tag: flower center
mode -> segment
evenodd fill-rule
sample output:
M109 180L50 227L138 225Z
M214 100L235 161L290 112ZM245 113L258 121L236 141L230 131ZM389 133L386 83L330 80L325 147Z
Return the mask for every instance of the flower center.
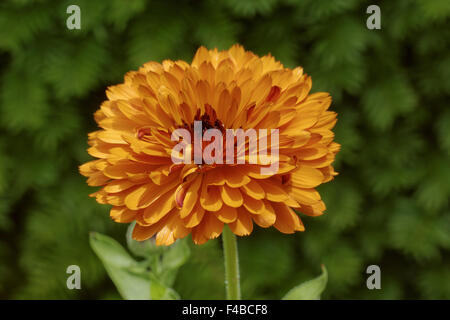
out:
M216 111L208 104L205 107L205 111L201 116L200 111L202 110L198 109L194 118L194 121L202 121L202 135L206 130L211 129L217 129L221 131L223 133L225 132L225 128L223 124L217 117ZM194 124L193 122L190 126L190 130L191 130L193 134Z

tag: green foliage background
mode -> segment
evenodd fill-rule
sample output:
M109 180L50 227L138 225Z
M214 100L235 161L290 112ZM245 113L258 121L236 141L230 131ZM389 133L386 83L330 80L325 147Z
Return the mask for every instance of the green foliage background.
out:
M334 99L332 108L340 114L335 137L343 146L336 163L338 178L319 188L328 207L326 215L316 218L303 218L308 231L291 236L268 230L257 230L250 237L239 239L243 297L278 299L295 285L319 274L321 262L328 266L329 282L323 298L340 299L346 298L361 299L450 298L450 105L450 4L449 0L381 1L382 30L368 30L366 8L372 2L359 0L259 0L173 1L115 0L105 1L73 0L61 1L3 0L0 5L0 296L8 299L43 298L96 299L120 298L88 242L89 230L114 236L124 245L126 225L115 224L108 218L108 208L87 197L93 190L78 173L77 166L87 160L87 133L96 128L92 115L105 97L106 86L122 82L124 73L150 60L177 59L191 60L198 45L226 49L236 42L259 54L271 53L289 67L300 65L313 77L313 91L329 91ZM224 297L221 243L217 239L202 246L192 246L193 256L181 269L174 287L183 298L214 299ZM80 265L82 272L82 290L67 290L65 269L72 264ZM382 290L367 290L365 269L372 264L380 265L382 273ZM66 9L71 3L81 6L82 30L68 30Z

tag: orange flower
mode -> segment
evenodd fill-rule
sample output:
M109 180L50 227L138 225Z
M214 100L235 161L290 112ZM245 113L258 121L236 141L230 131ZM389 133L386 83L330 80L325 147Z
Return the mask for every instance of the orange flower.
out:
M99 159L80 165L80 172L88 178L88 185L103 187L93 194L99 203L112 205L110 216L117 222L127 223L137 220L133 235L136 240L144 240L156 235L156 244L169 245L191 233L194 243L201 244L220 235L226 223L236 235L243 236L252 233L254 223L263 228L273 226L283 233L292 233L305 229L295 210L307 215L316 216L323 214L325 206L315 187L332 179L337 174L331 165L341 145L333 142L334 135L331 130L336 122L336 113L327 110L332 101L328 93L309 94L312 84L311 78L304 74L302 68L288 69L269 55L260 58L236 45L226 51L208 50L202 47L197 52L191 64L181 61L147 62L139 70L126 73L124 83L109 87L106 92L108 98L95 114L95 119L102 129L89 134L89 154ZM181 127L193 133L193 121L198 121L207 129L214 128L222 132L228 129L278 129L279 137L277 171L270 174L262 174L261 169L267 164L249 162L247 154L244 163L178 163L173 161L172 152L178 141L171 141L172 133ZM243 149L248 150L248 142Z

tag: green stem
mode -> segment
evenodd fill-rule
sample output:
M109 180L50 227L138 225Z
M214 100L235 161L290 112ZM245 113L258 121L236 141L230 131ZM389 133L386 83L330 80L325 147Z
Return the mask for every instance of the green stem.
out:
M230 230L228 226L224 226L222 237L223 241L223 246L225 265L225 280L227 296L227 300L240 300L241 298L240 290L239 267L237 245L236 237L232 231Z

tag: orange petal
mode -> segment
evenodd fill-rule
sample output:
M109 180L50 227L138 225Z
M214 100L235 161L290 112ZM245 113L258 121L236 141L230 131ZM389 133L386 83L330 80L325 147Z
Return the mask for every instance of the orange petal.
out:
M185 237L189 234L189 229L185 228L181 220L177 214L171 214L171 215L160 231L158 231L156 238L156 245L170 245L177 239Z
M199 197L199 191L202 181L202 175L198 175L194 180L187 190L184 199L182 206L180 210L180 217L183 218L189 215L190 211L191 212L195 205Z
M196 227L192 229L192 236L194 243L198 244L202 244L206 242L206 241L210 239L217 238L222 232L224 224L212 213L206 212L201 223Z
M158 222L149 226L143 226L136 223L132 233L132 238L138 241L143 241L148 239L152 237L163 227L165 222L167 221L167 217Z
M320 195L315 189L302 188L298 188L298 187L293 186L290 190L291 196L295 199L301 204L307 205L311 205L315 204L321 200Z
M259 214L253 214L252 217L256 224L257 224L261 227L266 228L271 226L275 223L276 219L276 215L270 203L270 202L265 200L264 203L264 210Z
M235 167L224 167L224 176L225 182L229 187L234 188L238 188L245 185L250 182L251 179L246 175L241 172L240 170Z
M283 233L293 233L296 231L304 231L304 227L300 219L296 213L290 208L284 204L280 203L275 203L275 201L272 205L276 213L276 220L274 226L276 228Z
M114 193L123 191L135 185L134 183L128 180L114 180L106 185L104 189L106 192L110 193Z
M302 205L300 209L297 210L309 216L319 216L323 214L326 209L326 207L323 201L319 201L318 203L311 205Z
M236 220L237 216L237 211L235 208L224 205L219 211L215 212L214 213L219 220L225 223L230 223Z
M230 229L237 235L241 236L248 235L252 232L253 228L253 223L250 214L244 209L239 207L238 212L238 216L235 222L229 224Z
M265 191L266 198L270 201L279 202L283 202L288 200L289 198L288 194L280 187L278 185L277 186L275 181L264 181L262 180L258 182Z
M265 209L263 200L258 200L253 198L246 195L244 195L244 200L243 204L246 209L250 212L254 214L258 214L262 213Z
M210 211L217 211L222 207L223 203L220 194L219 188L214 186L212 186L208 187L205 183L202 186L202 191L200 197L200 201L201 205L205 210Z
M162 218L168 214L172 209L176 207L175 197L174 193L168 192L160 197L143 211L143 219L148 223L152 224L158 222Z
M251 180L249 183L243 186L242 186L241 190L242 190L248 195L253 198L258 200L263 199L265 198L265 194L264 190L255 180Z
M127 223L131 222L135 219L136 213L136 211L130 210L124 206L120 207L113 207L110 212L110 215L113 220L120 223Z
M324 180L324 176L320 170L306 166L302 166L297 169L293 171L291 177L292 185L297 187L304 188L313 188L321 184Z
M205 211L198 201L196 205L190 214L182 220L187 228L192 228L200 224L203 218Z
M225 183L225 178L223 174L222 170L210 170L212 171L208 171L205 176L205 181L206 185L224 185Z
M221 196L224 203L231 207L237 208L238 207L242 206L243 202L243 198L241 193L239 189L235 188L231 188L226 185L222 186L221 187Z

